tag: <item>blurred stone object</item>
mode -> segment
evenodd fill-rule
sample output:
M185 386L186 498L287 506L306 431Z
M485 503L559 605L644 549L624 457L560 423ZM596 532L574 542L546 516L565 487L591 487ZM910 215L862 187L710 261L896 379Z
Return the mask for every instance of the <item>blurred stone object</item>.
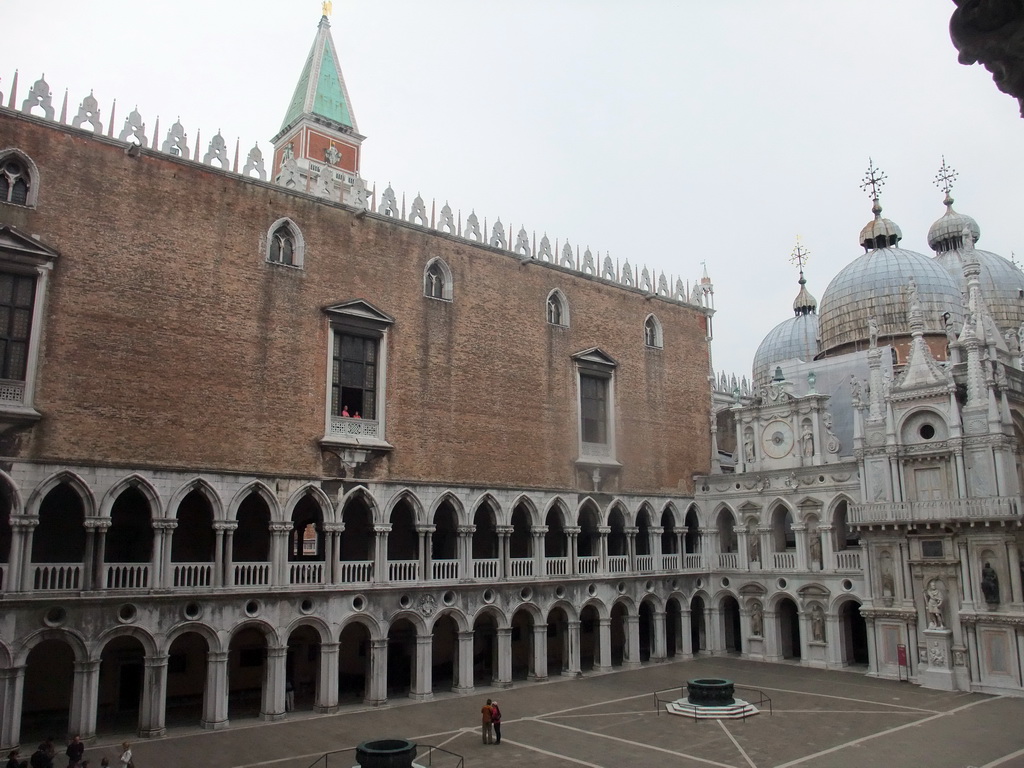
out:
M950 36L959 53L958 59L961 64L981 63L992 75L997 87L1002 91L1016 98L1024 115L1024 5L1018 0L953 0L957 6L950 19Z

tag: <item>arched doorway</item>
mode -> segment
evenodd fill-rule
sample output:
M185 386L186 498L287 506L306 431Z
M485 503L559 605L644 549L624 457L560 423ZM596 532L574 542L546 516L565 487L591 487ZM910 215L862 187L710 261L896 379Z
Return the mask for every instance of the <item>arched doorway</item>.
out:
M289 637L287 643L286 674L286 711L312 711L320 697L318 693L321 640L319 633L311 626L305 625L296 628Z
M145 651L140 641L134 637L122 636L111 639L102 650L98 684L97 733L119 733L132 732L138 730L145 675Z
M448 613L437 618L432 627L432 687L434 691L448 691L461 684L457 681L459 648L458 637L458 626L454 618Z
M580 613L580 666L583 671L600 668L600 628L599 615L597 609L594 605L586 605Z
M533 629L534 623L530 611L521 608L513 614L511 625L511 667L513 679L527 680L532 668Z
M567 645L568 623L568 617L564 609L560 607L555 607L548 614L547 644L548 664L549 674L565 674L568 669L569 659Z
M781 655L785 659L801 659L801 642L799 614L796 604L790 598L782 598L779 602L776 609L779 625L779 638Z
M743 649L739 602L734 597L728 595L721 600L721 616L725 651L731 653L742 653Z
M44 640L32 648L27 657L23 691L21 726L21 743L29 745L37 744L52 736L67 734L70 730L70 703L73 697L75 656L71 647L62 640L55 638Z
M415 627L408 619L400 618L391 625L388 635L387 688L389 698L393 696L408 696L411 691L412 682L415 678L416 644L417 631Z
M263 632L251 625L237 631L231 639L229 648L228 689L228 716L230 720L258 717L262 711L263 694L266 678L267 643Z
M867 665L869 660L866 622L860 612L860 603L850 599L839 608L839 620L841 635L841 651L843 664L847 666L858 665Z
M207 674L207 658L209 647L206 639L198 632L185 632L174 639L168 651L165 722L168 727L194 726L200 725L204 717L205 689Z
M705 609L704 600L699 596L695 596L691 601L690 607L691 639L691 646L694 654L707 649L706 640Z
M484 613L476 618L473 627L474 638L473 647L473 663L474 685L492 685L497 673L497 623L494 617L488 613Z
M339 637L339 672L338 676L339 694L339 704L350 704L363 701L366 697L370 666L370 633L366 626L359 622L353 622L344 627Z
M611 663L613 667L621 666L628 655L626 647L627 639L627 620L628 610L621 602L614 605L611 612L611 625L610 630L611 640L610 644L611 658Z
M639 623L638 627L639 635L639 640L640 662L649 661L651 657L654 635L654 610L650 601L647 600L642 602L639 608Z

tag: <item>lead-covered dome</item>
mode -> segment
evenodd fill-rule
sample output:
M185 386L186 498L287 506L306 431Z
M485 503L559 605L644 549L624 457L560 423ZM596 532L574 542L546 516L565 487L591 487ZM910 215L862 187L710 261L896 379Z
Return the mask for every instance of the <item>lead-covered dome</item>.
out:
M879 340L887 343L895 337L910 336L909 311L906 291L911 278L915 279L926 334L945 335L945 312L959 329L963 316L961 293L957 282L944 267L928 256L896 246L901 238L899 227L881 216L881 208L875 199L873 208L874 220L861 231L861 244L867 252L842 269L825 289L819 308L820 351L826 354L839 353L866 346L870 336L869 322L873 317L877 323Z
M797 359L808 361L814 359L818 352L818 328L817 301L806 288L806 281L801 270L799 282L800 290L793 304L795 316L784 321L771 330L762 341L754 355L752 372L755 385L759 387L769 383L778 364L786 360Z
M996 325L1001 331L1016 330L1024 323L1024 273L1010 261L992 252L974 249L974 255L980 266L979 282L986 306ZM934 260L945 268L956 282L961 293L966 293L966 284L963 272L964 232L969 232L974 243L980 238L980 227L973 217L953 211L952 205L954 201L947 193L944 203L947 209L944 215L931 226L928 236L929 245L936 253Z

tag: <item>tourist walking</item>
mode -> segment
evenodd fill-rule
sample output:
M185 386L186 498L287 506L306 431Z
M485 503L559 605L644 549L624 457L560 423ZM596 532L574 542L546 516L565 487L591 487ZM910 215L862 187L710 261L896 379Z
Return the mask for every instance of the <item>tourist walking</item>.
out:
M85 750L85 745L77 733L68 744L66 750L66 754L68 758L68 768L80 768Z
M132 757L132 753L129 742L125 741L122 745L123 750L119 760L121 764L119 768L135 768Z
M495 738L494 744L501 744L501 723L502 715L498 706L498 702L495 700L491 702L492 714L492 726Z
M487 699L486 704L481 708L482 724L482 740L484 745L492 744L494 741L492 721L493 715L492 703L491 699Z

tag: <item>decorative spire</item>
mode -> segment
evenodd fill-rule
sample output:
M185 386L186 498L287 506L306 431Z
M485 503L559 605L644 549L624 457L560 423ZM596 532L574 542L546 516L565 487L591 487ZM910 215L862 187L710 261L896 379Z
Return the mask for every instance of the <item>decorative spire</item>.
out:
M816 299L806 289L806 280L804 276L804 266L808 260L810 252L804 248L798 235L796 244L790 256L790 262L799 268L799 281L800 289L793 305L795 316L806 315L812 313L816 313L817 305Z
M868 193L873 202L872 209L875 218L861 230L859 241L867 252L875 249L895 247L902 238L902 232L896 224L888 219L881 217L882 208L879 201L882 189L887 179L886 174L873 165L873 161L870 157L867 171L861 185L861 189Z
M945 196L943 203L950 209L954 201L950 195L954 183L958 177L958 172L947 165L943 154L942 159L942 163L933 183L944 192Z
M333 4L332 4L331 0L325 0L322 4L322 17L329 17L332 13Z

